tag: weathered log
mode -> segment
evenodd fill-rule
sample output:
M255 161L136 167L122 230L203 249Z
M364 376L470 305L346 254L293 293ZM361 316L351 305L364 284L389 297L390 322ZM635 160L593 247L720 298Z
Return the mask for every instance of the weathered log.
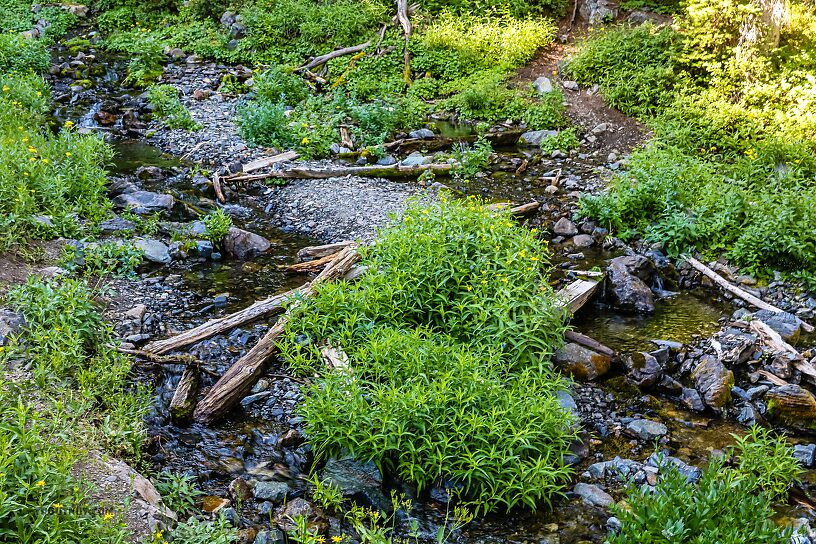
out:
M315 67L323 65L332 59L351 54L355 54L360 52L372 45L370 40L364 43L354 46L338 49L326 54L315 57L313 59L302 66L294 70L294 72L300 72L309 70Z
M310 261L293 264L286 267L286 270L292 272L313 272L321 269L335 258L339 252L338 252Z
M578 279L568 285L557 292L556 295L565 308L569 309L570 313L574 314L589 301L601 283L601 281L587 280Z
M753 319L750 324L751 329L758 334L762 341L770 347L775 353L786 353L793 356L791 363L797 370L807 377L809 381L813 382L816 378L816 367L812 364L804 359L797 349L786 342L784 340L779 333L778 333L765 323L757 319Z
M754 306L758 308L778 313L783 313L783 310L766 302L743 290L733 285L713 270L694 258L690 256L684 259L694 268L710 279L716 284L732 294L744 300ZM800 320L802 328L807 332L814 332L814 326Z
M153 363L167 365L200 365L201 361L191 355L161 355L156 352L148 350L129 349L118 346L115 349L119 352L137 357Z
M403 79L407 86L411 84L411 76L410 59L409 44L412 28L408 11L408 0L397 0L397 19L403 28L404 34L404 49L403 53L404 57L404 64Z
M220 182L220 177L218 172L214 172L212 180L213 186L217 198L220 203L225 203L225 196L222 189Z
M279 336L283 333L292 311L299 305L300 301L311 297L314 293L314 286L323 281L331 281L346 274L351 267L361 258L359 254L354 248L345 248L335 259L310 285L300 293L300 297L291 304L287 311L253 348L231 366L210 390L194 410L194 420L201 422L212 422L222 417L246 395L265 370L266 363L276 349Z
M351 175L360 176L390 178L398 178L413 177L425 171L430 170L436 172L447 172L453 169L456 165L452 163L439 163L432 164L405 166L398 164L386 166L336 166L329 168L314 169L310 168L295 168L236 178L232 181L241 181L258 180L271 178L286 179L324 179Z
M342 241L340 242L317 246L308 246L301 249L297 252L297 257L299 261L305 261L309 259L315 259L325 257L329 255L334 255L343 249L357 245L355 241Z
M508 208L511 214L518 217L524 216L534 212L540 208L540 203L536 201L533 201L526 204L515 206L511 203L495 203L487 206L487 210L498 210Z
M448 149L461 142L475 142L480 136L476 134L453 138L447 137L436 137L431 139L415 138L409 138L397 140L384 144L384 148L389 151L399 150L400 152L407 153L420 150L433 151ZM484 134L485 139L495 146L511 146L516 144L524 130L510 130L502 132L495 132Z
M161 354L181 348L208 338L283 310L285 302L296 296L306 288L306 285L254 303L250 306L239 311L219 318L210 320L199 326L169 338L152 342L145 346L145 352L152 354Z
M177 422L181 423L189 421L192 417L195 406L199 385L199 369L193 366L188 366L184 371L174 393L169 407L172 418Z
M782 386L789 385L788 382L769 372L765 370L757 370L756 373L759 376L764 378L775 385Z
M250 162L242 166L242 173L247 174L273 165L281 162L292 161L300 157L296 151L287 151L273 156L260 158Z
M565 338L570 341L581 345L610 358L615 356L615 351L607 346L588 336L573 330L568 330L565 334Z

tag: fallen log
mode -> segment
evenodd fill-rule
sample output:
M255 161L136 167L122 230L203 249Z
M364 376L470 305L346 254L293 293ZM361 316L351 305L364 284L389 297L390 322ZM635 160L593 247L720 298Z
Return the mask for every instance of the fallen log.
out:
M753 319L750 323L750 327L762 340L766 344L776 353L787 353L793 357L792 362L793 367L809 378L812 383L816 378L816 367L812 364L804 359L798 350L783 340L782 336L765 323L757 319Z
M590 337L573 330L567 330L565 334L565 338L570 341L584 346L596 352L611 358L615 356L615 352L614 350Z
M371 41L370 40L364 43L354 46L338 49L326 54L315 57L313 59L302 66L294 70L295 73L309 70L311 69L325 64L332 59L347 55L359 53L371 45Z
M190 420L194 411L196 398L199 386L199 372L197 368L192 366L188 366L183 373L172 398L169 408L172 418L177 422L182 423Z
M756 374L766 379L775 385L782 386L789 385L789 382L786 381L767 371L763 370L757 370Z
M335 258L339 252L325 256L315 260L293 264L286 267L286 271L297 272L313 272L321 269Z
M493 211L508 208L511 214L518 217L524 216L534 212L540 208L540 203L536 201L533 201L526 204L515 206L511 203L496 203L488 205L486 209Z
M299 305L301 301L314 295L314 286L321 282L332 281L345 275L360 258L359 252L352 248L345 248L333 261L298 297L279 320L253 348L231 366L210 390L194 410L194 419L199 422L209 423L222 417L248 393L265 369L265 364L277 348L277 340L284 331L292 311Z
M149 354L161 354L181 348L230 330L234 328L281 311L285 302L296 296L307 287L303 286L257 302L250 306L232 314L215 319L210 320L199 326L169 338L149 343L145 347L145 352Z
M783 313L784 311L733 285L713 270L694 258L690 256L684 259L694 268L710 279L716 284L732 294L744 300L754 306L758 308L778 313ZM807 332L814 332L814 326L800 320L802 328Z
M230 181L251 181L271 178L284 179L323 179L353 175L358 176L392 178L413 177L428 170L436 172L448 172L458 165L451 163L440 163L420 165L405 166L399 164L384 166L337 166L329 168L294 168L248 176L239 176Z
M121 353L131 355L143 359L152 363L167 365L200 365L202 362L192 355L161 355L146 349L145 350L129 349L118 346L114 349Z
M399 151L405 153L421 150L432 151L437 151L451 148L455 145L462 142L475 142L480 136L476 134L453 138L449 137L436 137L431 139L417 138L408 138L397 140L384 144L384 148L388 151ZM502 132L494 132L485 134L484 138L494 146L498 147L515 145L525 130L510 130Z
M242 166L242 173L247 174L273 165L281 162L292 161L300 157L296 151L288 151L269 157L264 157L250 162Z
M355 241L342 241L340 242L317 246L308 246L301 249L297 252L297 257L299 261L305 261L309 259L315 259L325 257L329 255L334 255L343 249L357 245Z
M571 314L574 314L589 301L600 285L602 281L586 280L578 279L558 291L556 294L562 305L569 310Z

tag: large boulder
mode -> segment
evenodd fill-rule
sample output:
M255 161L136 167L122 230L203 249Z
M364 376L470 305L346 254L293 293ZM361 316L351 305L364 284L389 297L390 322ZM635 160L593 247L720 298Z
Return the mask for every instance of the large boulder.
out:
M699 392L705 404L713 408L722 408L730 399L731 393L731 389L734 383L734 377L733 372L725 368L721 361L716 357L708 355L703 358L697 365L692 372L691 376L694 381L696 390Z
M519 140L519 145L540 146L545 139L559 135L559 131L555 130L536 130L534 131L529 131L522 134Z
M113 198L112 202L115 208L129 210L135 214L144 215L171 210L174 204L174 198L170 195L157 193L146 191L133 191L135 192L123 193Z
M607 275L610 287L609 295L613 304L623 310L644 313L652 313L655 309L654 299L651 290L641 278L629 272L626 263L618 259L613 259L607 268Z
M556 364L572 376L581 380L593 380L607 373L611 364L611 359L607 356L595 352L576 343L568 343L555 352L553 358Z
M389 502L382 491L382 476L377 466L372 462L362 463L352 458L345 458L341 459L331 458L326 464L321 473L321 478L324 483L330 484L339 489L344 496L354 498L359 501L378 508L386 507Z
M769 413L786 423L810 426L816 419L816 399L813 394L797 385L790 384L775 387L766 394Z
M162 264L166 264L171 262L171 257L169 253L169 249L167 245L160 241L155 239L139 239L134 242L134 246L142 251L145 259L149 261Z
M616 6L611 4L606 0L585 0L579 4L579 12L582 18L591 26L596 26L613 20L617 14Z
M223 242L223 247L227 254L238 259L245 260L259 255L267 251L270 247L270 242L263 237L254 233L235 227L231 227Z

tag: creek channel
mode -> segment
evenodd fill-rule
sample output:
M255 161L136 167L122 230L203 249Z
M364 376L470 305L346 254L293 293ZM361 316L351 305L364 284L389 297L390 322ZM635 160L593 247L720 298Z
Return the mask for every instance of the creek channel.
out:
M167 470L194 475L201 489L213 497L227 497L230 482L238 477L282 484L288 501L307 494L311 455L299 432L301 421L295 410L301 395L298 381L287 376L277 363L272 364L268 374L227 420L212 426L175 426L167 409L182 368L139 370L139 377L153 384L156 399L149 417L150 435L146 451L156 470ZM271 241L271 250L251 261L190 259L163 266L144 265L136 282L115 282L121 300L143 301L151 312L164 315L163 325L179 331L247 306L254 301L308 282L308 276L283 271L284 265L293 263L300 248L327 242L279 228L263 207L264 188L253 188L223 207L238 227L258 233ZM106 67L82 89L63 74L55 77L56 101L54 116L60 123L70 119L84 130L106 133L117 153L110 174L132 180L146 190L172 194L178 204L168 219L187 222L216 207L214 199L194 183L197 167L146 143L138 111L144 111L144 94L122 89L123 59L112 58L100 63ZM653 348L652 339L689 343L720 329L719 320L734 310L703 292L681 291L659 298L652 315L621 314L605 303L603 294L575 315L574 328L624 354ZM597 420L643 415L662 420L669 428L671 450L689 464L703 465L713 452L733 443L729 433L741 433L739 425L689 412L664 399L647 398L618 386L614 370L608 379L592 385L576 385L584 407L596 410ZM450 539L458 543L530 542L554 544L604 541L608 512L571 497L555 499L552 510L544 507L537 513L521 511L474 521ZM452 187L461 194L474 195L493 201L550 201L550 211L557 207L537 180L543 172L534 168L520 175L505 166L537 158L527 150L501 149L492 173L466 186ZM209 384L266 332L266 325L251 325L196 344L190 350L213 375L204 379ZM653 451L589 427L591 447L575 470L578 475L592 462L620 457L643 460ZM553 244L554 278L564 277L569 267L589 270L622 253L594 248L576 251ZM435 541L436 530L446 519L447 505L424 496L415 499L411 515L418 523L422 541ZM248 525L270 526L281 508L272 500L248 499L237 514ZM564 167L563 178L598 182L597 163L574 160ZM468 127L443 126L447 137L468 136ZM162 171L162 175L140 180L135 172L146 167ZM377 504L365 484L358 485L364 500ZM549 225L546 208L531 224ZM409 492L400 482L385 481L384 487ZM401 518L398 525L407 527L407 519ZM361 480L372 474L359 473Z

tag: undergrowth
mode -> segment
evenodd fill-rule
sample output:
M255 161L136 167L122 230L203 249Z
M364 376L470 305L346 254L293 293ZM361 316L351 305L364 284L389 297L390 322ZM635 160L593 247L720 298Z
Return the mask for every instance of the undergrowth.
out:
M189 111L181 102L179 96L179 92L173 85L152 85L148 90L148 101L153 109L154 115L162 119L168 128L180 128L189 131L195 131L200 129L201 125L194 120Z
M546 283L546 250L530 231L517 226L506 211L487 212L478 203L445 201L429 206L412 203L401 221L381 232L377 245L366 249L363 261L370 271L358 281L321 284L315 297L299 306L289 324L283 350L292 369L313 373L324 344L344 349L354 373L324 371L308 391L301 409L310 442L319 460L346 452L364 461L373 460L381 467L425 491L443 476L459 491L460 499L483 511L522 505L533 508L557 495L570 472L563 459L573 435L570 417L560 406L554 393L564 385L549 367L549 356L560 343L564 328L564 314Z

